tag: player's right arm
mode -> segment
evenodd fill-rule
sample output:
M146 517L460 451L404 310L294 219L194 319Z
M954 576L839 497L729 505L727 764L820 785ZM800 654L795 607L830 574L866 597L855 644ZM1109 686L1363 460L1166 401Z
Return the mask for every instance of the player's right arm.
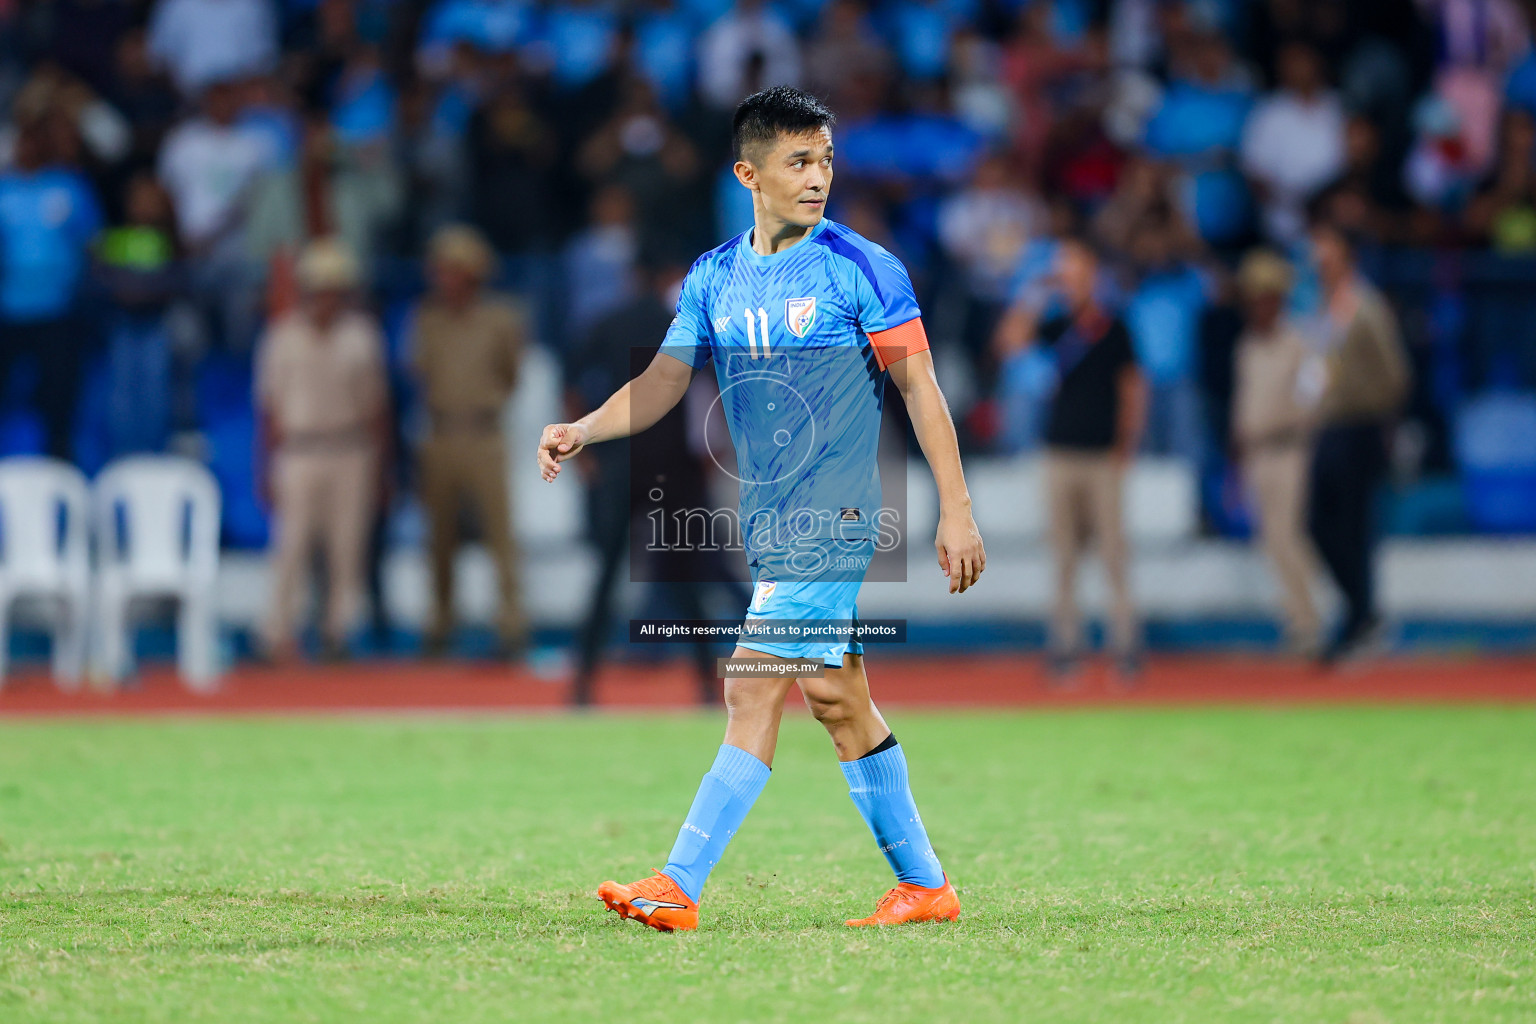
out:
M691 269L682 286L675 317L657 355L640 375L623 386L596 410L572 423L546 425L539 442L538 459L543 480L552 482L559 473L561 463L575 456L588 444L625 437L648 429L674 408L687 391L694 373L710 359L710 334L704 298L708 264L703 259Z
M560 472L560 463L574 457L588 444L625 437L643 431L656 423L680 401L688 389L694 370L690 364L664 352L659 352L639 376L625 384L596 410L572 423L552 424L545 427L539 443L538 457L541 474L546 481L553 481Z

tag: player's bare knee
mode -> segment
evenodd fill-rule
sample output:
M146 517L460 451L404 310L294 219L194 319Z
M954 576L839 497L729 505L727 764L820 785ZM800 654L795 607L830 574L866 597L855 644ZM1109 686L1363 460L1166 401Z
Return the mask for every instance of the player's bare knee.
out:
M739 721L776 713L776 709L782 705L785 688L781 681L772 679L734 678L727 681L723 696L728 716L733 720Z

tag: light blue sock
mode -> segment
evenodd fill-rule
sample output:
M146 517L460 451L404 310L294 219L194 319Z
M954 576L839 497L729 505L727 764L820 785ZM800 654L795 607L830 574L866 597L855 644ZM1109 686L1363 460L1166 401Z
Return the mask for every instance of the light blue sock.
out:
M910 791L906 760L900 744L853 761L841 762L841 767L850 787L850 795L899 881L934 889L944 884L942 868L929 840Z
M707 878L740 827L770 776L770 768L750 753L731 745L722 745L710 770L704 777L662 873L675 881L692 900L698 901Z

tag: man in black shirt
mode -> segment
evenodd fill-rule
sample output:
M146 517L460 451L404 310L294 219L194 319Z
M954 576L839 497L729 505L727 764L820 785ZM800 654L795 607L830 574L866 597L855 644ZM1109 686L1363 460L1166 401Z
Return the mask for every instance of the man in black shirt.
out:
M1050 401L1045 430L1045 467L1051 543L1056 565L1056 597L1051 626L1050 649L1052 671L1062 676L1075 668L1082 644L1081 619L1075 595L1078 563L1090 540L1096 541L1111 586L1110 643L1121 676L1132 677L1140 668L1138 627L1128 584L1128 552L1122 524L1122 488L1124 473L1135 452L1145 417L1146 387L1125 323L1102 308L1096 294L1099 266L1096 252L1084 240L1064 240L1056 257L1055 284L1067 313L1042 322L1035 341L1055 356L1057 384Z

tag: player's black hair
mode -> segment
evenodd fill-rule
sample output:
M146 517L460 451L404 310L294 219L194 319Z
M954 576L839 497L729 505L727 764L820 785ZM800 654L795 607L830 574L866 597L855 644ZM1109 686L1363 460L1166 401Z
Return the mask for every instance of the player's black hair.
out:
M745 149L766 143L771 144L782 135L801 135L834 125L835 115L823 102L808 93L787 85L779 85L760 91L744 99L736 109L733 120L733 155L736 160L742 160Z

